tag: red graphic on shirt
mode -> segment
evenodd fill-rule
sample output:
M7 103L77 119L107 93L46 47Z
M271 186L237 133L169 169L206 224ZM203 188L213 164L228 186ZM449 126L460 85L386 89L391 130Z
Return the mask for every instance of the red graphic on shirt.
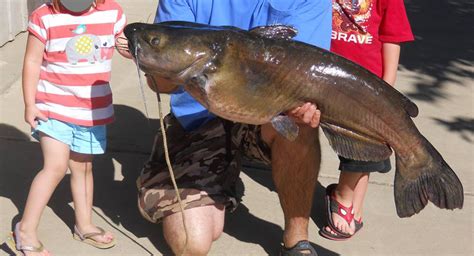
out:
M368 21L371 15L372 0L333 0L333 30L346 33L351 32L358 34L367 34Z

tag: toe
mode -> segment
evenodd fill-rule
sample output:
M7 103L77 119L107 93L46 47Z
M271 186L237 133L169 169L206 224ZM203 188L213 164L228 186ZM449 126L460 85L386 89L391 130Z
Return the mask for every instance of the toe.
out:
M104 236L106 238L107 242L109 242L113 240L114 239L114 235L111 233L107 231Z

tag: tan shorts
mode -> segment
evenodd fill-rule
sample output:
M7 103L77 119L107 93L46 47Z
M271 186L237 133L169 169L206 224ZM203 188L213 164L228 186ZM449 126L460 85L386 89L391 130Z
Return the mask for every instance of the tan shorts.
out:
M226 122L219 118L213 119L198 129L190 132L185 131L174 116L168 115L165 120L168 148L173 170L185 209L202 206L220 204L225 205L227 209L234 210L240 200L241 195L237 193L236 184L241 168L242 157L245 156L263 164L270 165L270 148L262 141L260 133L260 126ZM149 160L145 165L137 181L139 206L140 211L145 218L152 222L160 222L162 218L180 211L179 205L164 156L162 135L159 131L155 138L154 147Z

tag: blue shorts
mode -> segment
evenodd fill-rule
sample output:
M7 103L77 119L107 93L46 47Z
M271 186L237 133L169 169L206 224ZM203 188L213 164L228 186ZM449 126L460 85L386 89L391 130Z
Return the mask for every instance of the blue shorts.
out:
M54 119L49 119L46 122L39 120L38 124L32 132L32 136L39 141L39 131L55 139L68 145L71 151L84 154L102 154L105 152L106 144L106 125L92 126L91 127L85 126L81 126L64 122Z

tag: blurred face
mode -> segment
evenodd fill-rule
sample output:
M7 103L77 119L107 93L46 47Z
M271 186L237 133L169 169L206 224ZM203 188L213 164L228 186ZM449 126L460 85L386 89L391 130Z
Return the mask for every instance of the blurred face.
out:
M90 9L91 8L93 3L94 3L94 0L60 0L61 5L68 10L72 12L79 13L83 12Z

